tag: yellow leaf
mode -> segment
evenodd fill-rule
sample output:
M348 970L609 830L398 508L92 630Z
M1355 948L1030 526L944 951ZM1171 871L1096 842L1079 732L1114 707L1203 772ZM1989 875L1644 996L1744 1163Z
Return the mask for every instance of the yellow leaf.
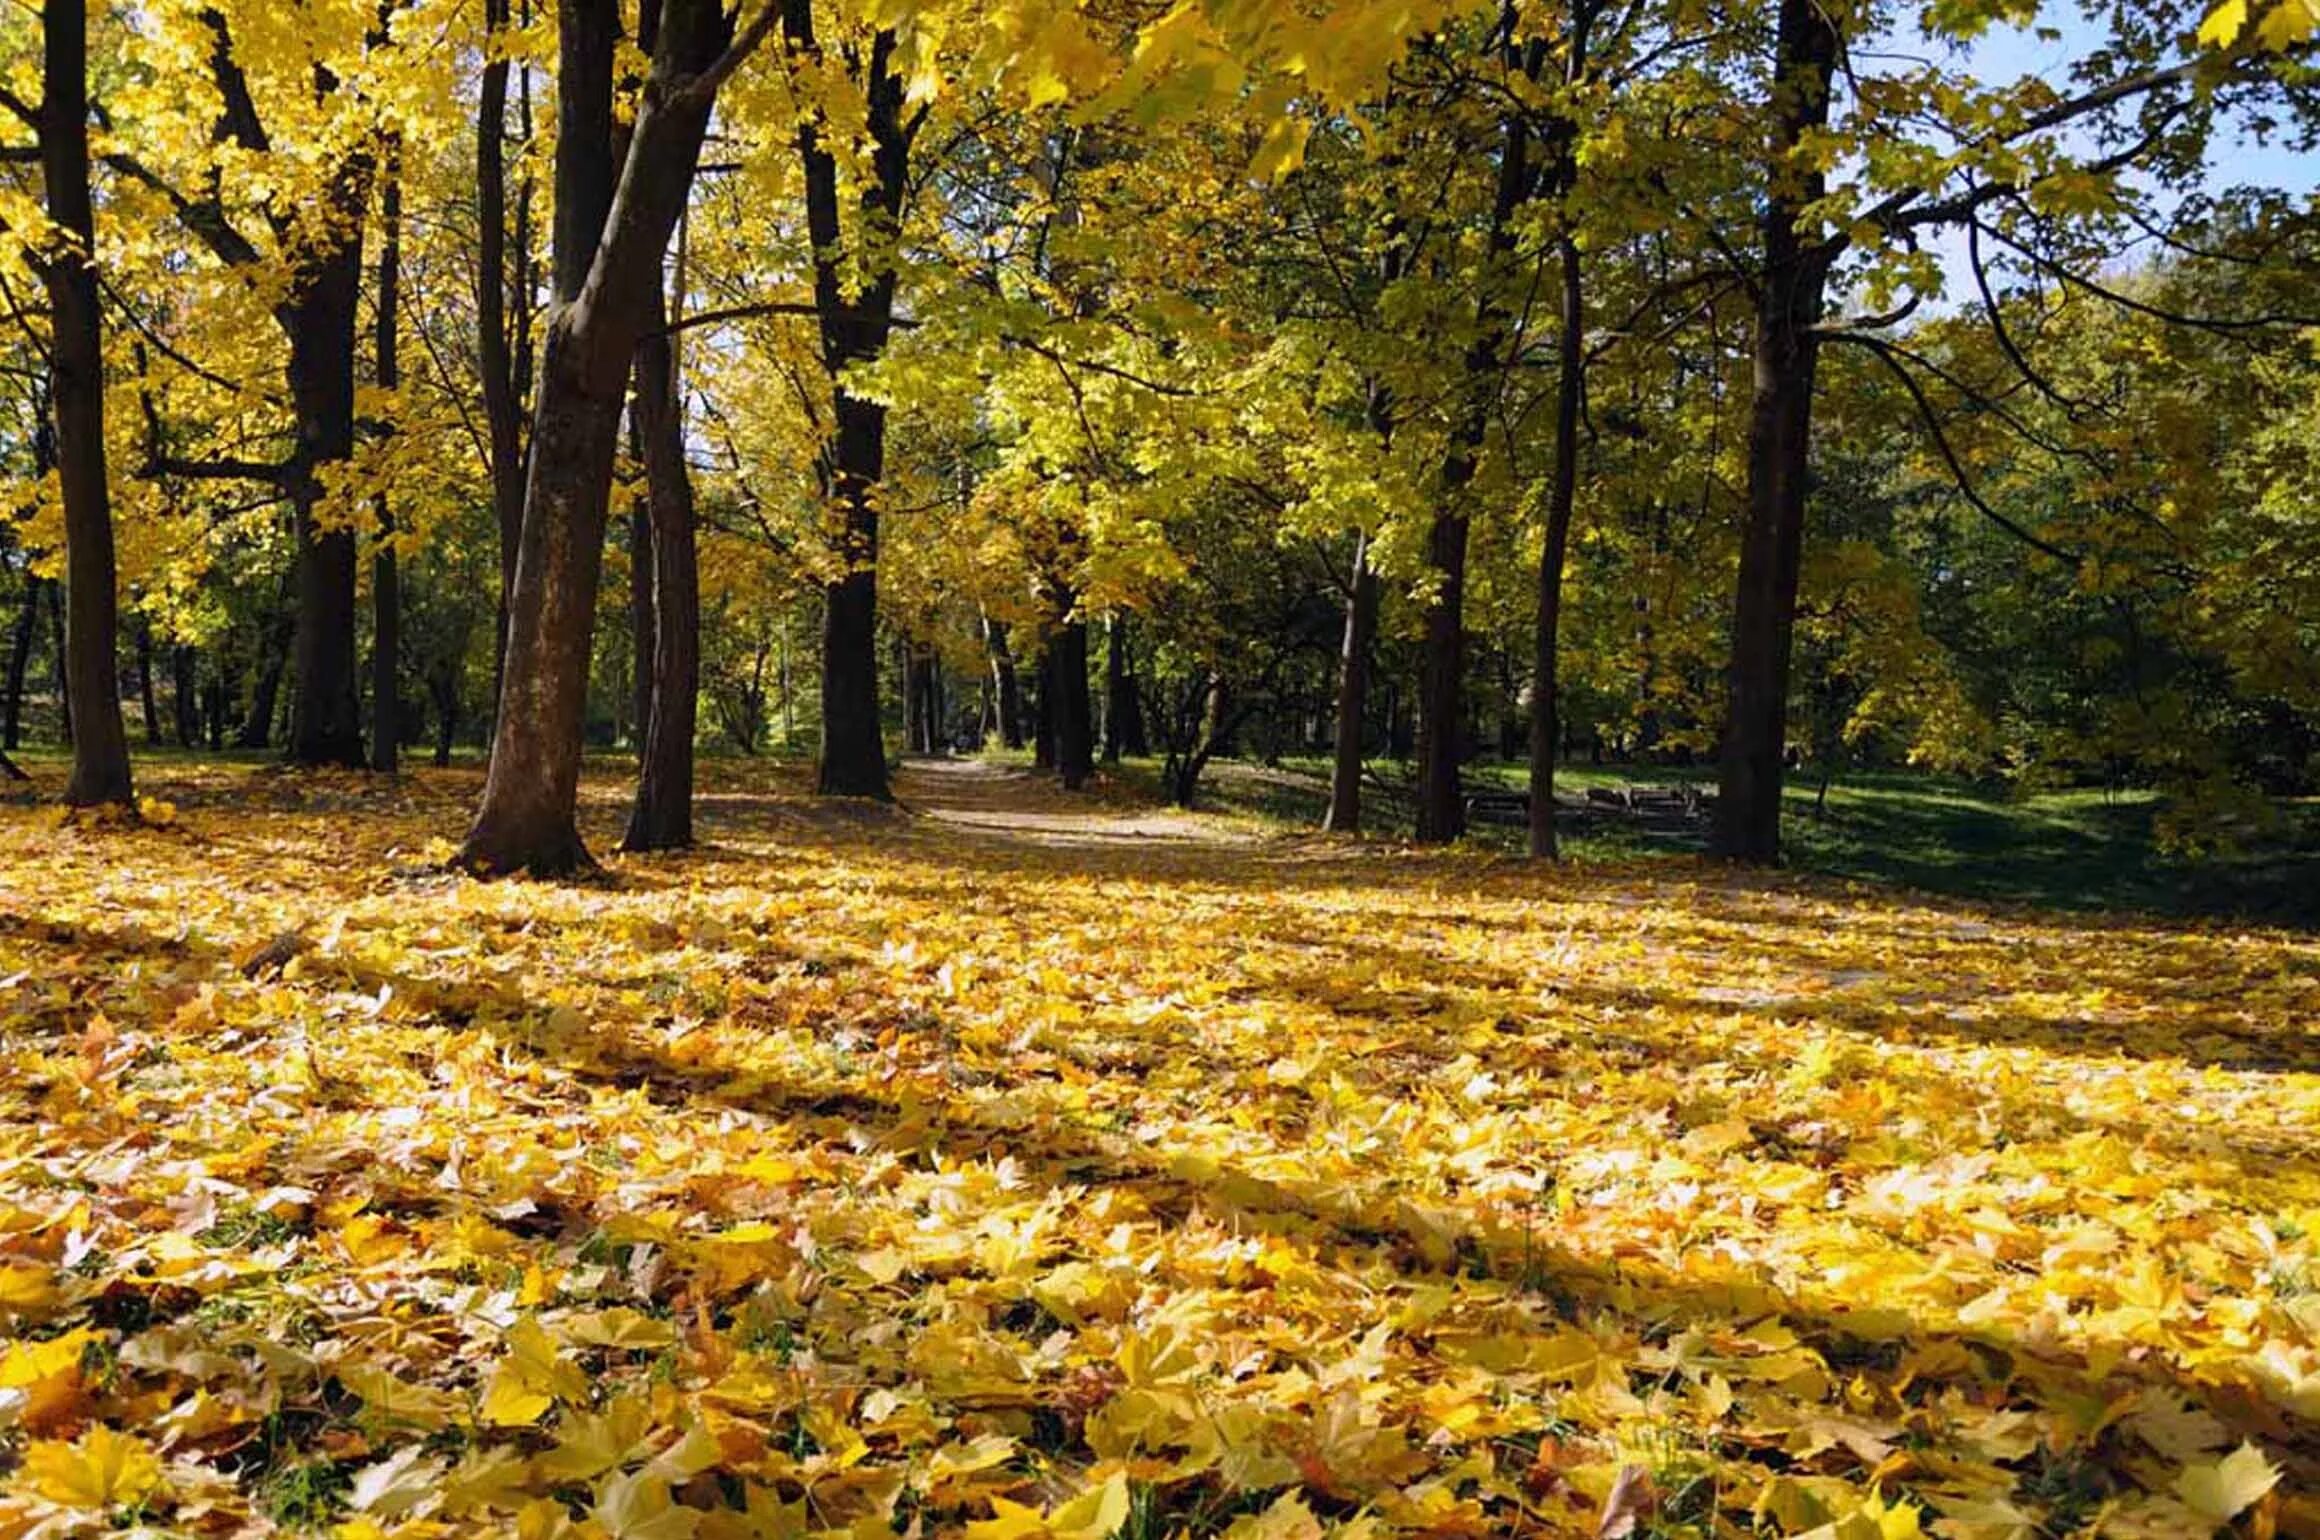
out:
M2198 39L2204 45L2212 47L2227 47L2235 41L2245 26L2247 17L2247 0L2223 0L2209 14L2199 30Z
M51 1501L74 1508L100 1511L140 1503L162 1486L161 1465L150 1447L141 1440L98 1423L76 1443L45 1441L35 1443L25 1453L24 1466L31 1489Z
M2254 1444L2246 1443L2220 1461L2189 1464L2178 1475L2175 1489L2178 1496L2212 1525L2226 1524L2269 1492L2281 1476Z

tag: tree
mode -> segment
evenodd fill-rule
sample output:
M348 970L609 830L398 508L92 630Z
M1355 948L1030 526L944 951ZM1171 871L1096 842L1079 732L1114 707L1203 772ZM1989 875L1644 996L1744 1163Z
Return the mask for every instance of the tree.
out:
M651 30L650 66L624 156L614 160L613 123L618 16L614 0L560 0L553 299L533 421L525 502L491 765L476 818L455 860L468 871L561 876L592 865L575 823L589 652L623 394L636 348L650 326L666 248L687 199L699 150L720 86L764 35L770 10L743 29L713 0L666 0Z

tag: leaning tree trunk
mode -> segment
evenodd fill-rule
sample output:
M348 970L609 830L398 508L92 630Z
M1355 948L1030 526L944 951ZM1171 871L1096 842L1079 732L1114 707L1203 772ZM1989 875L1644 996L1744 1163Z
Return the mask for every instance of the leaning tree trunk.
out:
M1365 717L1373 647L1379 607L1379 579L1369 560L1367 535L1356 538L1351 587L1347 591L1335 711L1331 795L1323 826L1326 831L1350 833L1360 830Z
M43 9L43 96L39 137L48 216L62 239L40 262L51 310L51 402L67 554L67 695L78 707L66 801L74 807L133 802L130 762L118 696L116 571L105 457L100 298L95 266L89 175L86 0L48 0Z
M666 328L666 303L656 282L651 316L634 358L636 417L643 448L648 492L652 608L649 711L638 791L622 846L629 851L683 848L693 843L692 814L699 677L699 604L695 499L685 455L685 436L672 339Z
M267 617L260 632L258 665L251 704L235 740L237 748L262 749L269 746L291 642L293 620L285 595L277 595L275 608Z
M622 166L613 162L613 64L621 27L618 0L561 0L554 295L534 415L522 532L510 601L500 706L482 802L455 862L471 872L564 875L594 865L577 831L576 810L591 638L624 389L636 347L648 329L668 244L686 200L720 73L712 69L732 40L732 26L715 0L668 0L659 18L652 65Z
M1494 285L1500 274L1486 275L1476 337L1463 359L1462 410L1441 468L1435 514L1428 533L1427 555L1436 586L1424 615L1420 671L1415 837L1422 842L1446 842L1464 833L1465 817L1460 777L1466 656L1463 608L1472 485L1503 369L1502 356L1512 322ZM1508 115L1498 168L1488 242L1494 262L1504 262L1515 246L1514 217L1532 189L1528 124L1520 113ZM1544 60L1544 39L1528 44L1521 65L1534 81Z
M1762 217L1749 440L1749 483L1735 596L1728 704L1710 849L1719 857L1766 865L1778 859L1788 681L1803 540L1811 418L1818 354L1817 331L1833 249L1810 239L1798 229L1805 210L1821 199L1824 179L1816 173L1797 176L1790 152L1825 125L1840 39L1816 0L1780 0L1773 93L1778 111L1771 143L1772 191Z
M397 770L401 732L399 682L401 639L401 595L392 510L388 493L380 491L373 502L379 529L373 560L373 648L371 678L371 768L390 775ZM401 244L401 198L399 146L389 145L382 199L382 245L378 267L374 341L376 378L382 390L390 392L399 387L398 330Z
M330 225L336 242L302 267L285 312L291 347L288 374L298 440L288 483L297 529L295 655L296 686L287 756L293 765L364 767L355 616L359 545L353 528L324 520L325 468L348 461L354 449L355 363L362 248L360 212L366 178L349 168L334 191L339 215Z

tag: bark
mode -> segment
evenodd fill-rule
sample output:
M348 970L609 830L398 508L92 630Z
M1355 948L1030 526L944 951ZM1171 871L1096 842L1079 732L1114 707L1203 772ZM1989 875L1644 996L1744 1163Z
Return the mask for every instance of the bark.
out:
M325 468L351 458L354 446L355 362L362 266L361 218L368 192L364 168L349 164L333 185L334 211L323 246L295 275L283 318L290 338L288 376L295 417L296 445L286 480L297 527L295 657L296 687L287 755L291 764L364 767L356 621L358 539L351 527L325 527L321 516Z
M505 142L509 62L495 47L482 71L477 120L477 193L478 239L476 275L479 373L486 429L492 499L498 533L500 642L504 642L504 621L521 532L524 488L522 410L508 314L507 188ZM485 25L494 42L509 27L507 0L486 0Z
M1336 697L1331 794L1323 826L1328 832L1357 833L1361 823L1361 794L1366 704L1379 606L1379 580L1369 561L1367 536L1357 537L1351 584L1347 593Z
M379 536L373 558L373 649L371 675L371 768L390 775L397 770L401 730L399 703L399 666L401 647L401 592L390 497L382 490L373 501ZM401 197L399 148L390 146L382 199L382 243L377 272L374 348L376 379L383 391L399 387L398 325L399 321L401 243Z
M1775 120L1770 146L1771 184L1759 231L1763 258L1757 294L1749 441L1749 481L1735 598L1728 704L1710 850L1725 859L1765 865L1777 860L1788 685L1802 547L1812 408L1818 353L1816 333L1834 248L1809 239L1799 228L1800 214L1824 195L1825 179L1816 172L1796 173L1791 150L1826 124L1840 36L1815 0L1780 0L1774 76Z
M983 625L990 654L997 727L1003 745L1009 749L1020 749L1024 743L1021 694L1015 661L1009 647L1006 624L986 617Z
M0 698L0 748L15 750L21 747L22 708L41 601L42 581L27 568L23 576L24 585L22 601L10 640L4 698Z
M849 366L880 357L891 331L896 272L889 261L856 289L844 246L836 159L824 139L828 124L817 114L802 117L795 136L804 175L806 223L814 254L814 298L824 370L832 385L835 426L820 465L823 495L837 509L844 574L825 589L822 690L823 739L817 781L823 795L890 796L879 711L876 645L877 494L884 467L885 408L849 392L843 380ZM919 114L905 123L903 82L892 66L898 40L890 29L874 35L861 75L872 161L859 206L857 242L881 240L895 231L908 188L909 153ZM794 59L819 62L822 53L814 32L812 0L780 0L783 35Z
M1040 770L1052 770L1056 767L1055 700L1056 692L1054 654L1052 644L1040 656L1037 671L1037 684L1033 707L1033 768Z
M619 18L617 0L561 0L554 302L534 410L522 530L510 598L501 695L484 795L456 863L474 873L564 875L593 866L575 825L589 655L624 388L638 344L648 329L667 247L686 200L715 90L709 70L732 40L732 27L715 0L671 0L660 16L651 69L625 156L616 165L611 138L612 72Z
M1055 745L1055 765L1061 785L1068 790L1081 790L1092 775L1094 762L1093 729L1088 666L1088 633L1085 621L1074 619L1061 625L1049 642L1050 673L1056 696L1052 716Z
M1428 532L1427 557L1436 585L1424 616L1419 682L1415 837L1422 842L1447 842L1465 831L1460 771L1466 653L1463 612L1470 511L1468 497L1499 385L1510 321L1492 274L1485 279L1476 337L1464 360L1462 390L1464 400L1440 474L1436 510ZM1505 125L1487 242L1494 264L1503 263L1515 245L1514 218L1534 184L1527 122L1519 115L1509 115ZM1519 66L1534 80L1545 58L1543 38L1528 45Z
M196 671L197 657L194 647L178 643L171 651L173 725L178 746L190 749L197 746L201 730Z
M1124 756L1142 757L1150 753L1135 676L1128 616L1123 613L1112 616L1108 622L1104 759L1114 764Z
M293 619L285 604L278 599L276 607L266 620L259 639L260 653L251 704L235 741L239 749L263 749L270 745L282 679L287 665Z
M683 848L693 843L692 811L699 684L699 601L696 504L685 455L685 437L674 345L666 328L666 302L656 281L647 331L637 349L634 366L636 413L643 448L648 489L653 648L650 660L650 705L638 791L622 847L631 851Z
M141 619L135 636L136 660L141 708L146 741L151 746L160 747L166 740L161 723L154 677L154 645L150 620Z
M627 518L627 541L630 569L629 600L631 639L631 683L630 702L632 742L642 766L654 700L655 632L655 593L651 490L648 485L638 487ZM631 456L641 463L644 453L641 425L636 421L641 403L631 406ZM643 367L639 357L637 389L641 395Z
M1575 502L1584 363L1582 257L1576 243L1567 238L1559 242L1561 306L1554 447L1545 532L1538 577L1532 709L1529 738L1529 855L1551 859L1558 855L1554 791L1555 758L1561 732L1559 709L1559 627L1563 579Z
M1554 790L1556 755L1561 739L1559 660L1559 628L1563 581L1576 496L1581 416L1585 383L1585 305L1583 256L1571 229L1569 198L1577 182L1577 122L1559 115L1548 133L1545 185L1563 210L1564 228L1556 243L1559 290L1556 401L1549 493L1537 586L1529 750L1528 852L1534 859L1558 856ZM1565 86L1576 86L1587 73L1589 36L1599 7L1596 0L1574 0L1564 71Z
M64 798L69 805L131 804L133 796L127 741L118 700L116 570L105 456L100 294L95 268L88 140L87 20L85 0L48 0L43 9L43 94L39 138L48 217L63 239L40 262L52 321L50 399L67 553L66 695L80 708L73 735L73 763Z

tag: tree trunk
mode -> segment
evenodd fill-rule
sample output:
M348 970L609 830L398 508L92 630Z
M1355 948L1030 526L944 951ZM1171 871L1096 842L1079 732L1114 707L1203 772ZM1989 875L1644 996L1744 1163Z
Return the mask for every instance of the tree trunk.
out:
M1552 859L1558 855L1554 787L1556 749L1560 740L1559 691L1559 627L1562 587L1575 500L1584 363L1582 257L1574 240L1560 240L1561 304L1554 448L1545 533L1538 576L1532 710L1529 737L1529 799L1528 850L1531 857Z
M1041 653L1037 669L1037 684L1033 706L1033 768L1039 770L1052 770L1057 766L1054 700L1057 694L1054 649L1051 642Z
M140 703L146 740L149 746L160 747L166 740L161 724L154 675L152 631L150 621L141 618L136 633L135 641Z
M94 256L88 137L87 20L85 0L48 0L43 9L43 91L39 138L48 217L62 238L40 261L52 320L50 393L67 554L67 694L80 708L73 735L73 763L64 799L73 807L133 802L130 763L118 697L116 569L105 457L100 295Z
M260 750L269 746L290 644L292 619L284 597L278 595L275 609L267 616L259 640L258 668L251 705L236 739L236 748Z
M1128 615L1116 612L1108 623L1104 759L1115 764L1124 755L1143 758L1149 751L1135 676Z
M342 169L332 191L331 243L301 264L283 313L289 340L288 378L298 439L287 481L297 529L295 655L296 684L287 758L297 765L364 767L363 751L356 620L358 539L351 527L326 527L320 515L326 467L349 460L354 448L355 363L362 267L362 217L369 189L366 169L352 163Z
M1009 749L1020 749L1024 743L1021 694L1015 662L1011 652L1005 624L986 617L984 623L985 635L990 654L998 732L1004 746Z
M1773 92L1777 110L1770 147L1771 188L1760 227L1763 256L1757 299L1749 446L1749 484L1735 597L1728 705L1710 850L1725 859L1765 865L1778 860L1787 693L1802 545L1819 322L1833 248L1811 241L1799 229L1800 216L1825 192L1824 177L1795 169L1791 150L1825 125L1840 36L1815 0L1780 0Z
M388 775L397 771L401 729L399 706L399 666L401 646L401 596L392 511L388 495L382 490L373 501L379 528L373 559L373 649L371 675L371 767ZM390 392L399 387L398 329L401 245L401 198L399 146L389 142L382 200L382 245L378 264L374 344L376 379L382 390Z
M42 581L30 570L29 563L23 575L24 586L22 603L11 635L5 685L5 699L0 701L0 748L15 750L21 747L22 706L41 604Z
M1050 672L1056 688L1056 700L1052 715L1055 744L1055 765L1061 785L1069 791L1083 788L1092 774L1094 761L1093 727L1089 683L1087 626L1083 620L1073 619L1060 626L1049 642Z
M1546 189L1563 211L1564 229L1556 244L1560 283L1556 410L1548 506L1537 585L1529 753L1528 854L1550 860L1559 854L1554 789L1556 755L1561 739L1559 660L1559 628L1563 581L1575 502L1585 373L1583 255L1571 231L1570 196L1578 180L1577 145L1579 125L1567 115L1558 115L1547 136ZM1573 0L1563 67L1566 87L1575 87L1587 76L1589 35L1600 6L1597 0Z
M649 484L637 487L626 523L630 571L631 683L630 701L632 741L641 766L646 754L646 741L654 703L656 643L655 638L655 563L652 524L652 494ZM637 420L640 404L631 402L631 456L641 462L644 455L642 429ZM640 345L638 391L642 391L643 349Z
M637 349L634 367L637 419L644 450L649 506L653 608L650 707L639 787L622 848L632 851L684 848L693 842L692 814L699 679L699 599L695 500L685 453L685 434L674 346L667 329L667 304L656 283L647 330Z
M447 767L451 762L455 741L460 703L456 664L439 667L431 676L430 685L436 716L436 737L433 760L437 767Z
M713 99L715 78L707 73L733 38L717 0L669 0L659 17L652 69L622 166L615 166L612 143L612 74L619 29L618 0L561 0L554 298L533 421L523 522L510 606L501 698L485 792L456 864L476 873L562 875L593 866L575 826L589 655L623 394L636 348L648 328L668 243L685 203Z
M509 61L498 44L510 23L507 0L485 0L485 18L489 47L482 72L477 121L477 194L478 238L476 275L479 373L487 436L490 482L497 530L500 585L495 633L495 682L505 638L505 623L521 532L524 492L523 403L512 346L506 300L509 291L505 141Z
M822 362L833 391L835 430L822 459L823 494L840 511L840 552L846 571L826 589L822 681L823 736L817 782L821 794L889 797L879 710L876 647L877 494L884 470L885 407L850 392L843 380L849 366L879 358L890 334L896 274L888 259L863 281L852 257L897 225L908 188L908 161L913 130L903 122L904 80L892 68L898 40L891 29L875 33L866 60L848 57L864 91L872 174L862 191L855 253L848 253L840 217L838 169L822 113L801 114L795 137L804 175L806 225L814 256L814 289ZM819 62L822 53L814 32L812 0L780 0L783 33L794 59Z
M1369 561L1367 536L1357 536L1351 584L1346 601L1335 712L1331 794L1323 828L1331 832L1351 833L1360 830L1365 717L1372 653L1379 608L1379 580Z
M180 747L191 749L198 745L201 730L196 671L197 655L192 646L183 643L172 646L171 654L173 724L176 740Z

